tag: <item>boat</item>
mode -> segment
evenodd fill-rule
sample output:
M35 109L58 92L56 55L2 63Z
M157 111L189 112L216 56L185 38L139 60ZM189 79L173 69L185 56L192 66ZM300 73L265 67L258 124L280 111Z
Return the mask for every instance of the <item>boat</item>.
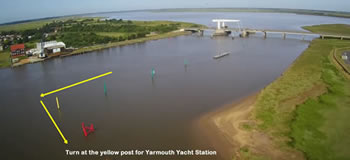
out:
M226 56L230 54L230 52L225 52L214 56L213 58L216 59Z

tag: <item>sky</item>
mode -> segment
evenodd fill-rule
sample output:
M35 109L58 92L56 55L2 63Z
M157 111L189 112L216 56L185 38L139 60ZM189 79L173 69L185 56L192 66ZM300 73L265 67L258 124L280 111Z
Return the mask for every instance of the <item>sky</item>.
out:
M283 8L306 9L322 10L343 11L350 11L350 0L0 0L0 23L4 23L13 21L24 20L47 17L68 15L86 13L129 10L148 9L177 8L218 8L222 7L229 8L238 8L242 7L255 8Z

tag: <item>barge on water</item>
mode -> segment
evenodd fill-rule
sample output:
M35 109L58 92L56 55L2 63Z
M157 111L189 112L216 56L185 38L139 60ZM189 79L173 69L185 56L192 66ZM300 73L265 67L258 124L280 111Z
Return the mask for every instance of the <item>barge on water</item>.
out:
M216 59L218 59L222 57L226 56L230 54L230 52L225 52L214 56L213 58Z

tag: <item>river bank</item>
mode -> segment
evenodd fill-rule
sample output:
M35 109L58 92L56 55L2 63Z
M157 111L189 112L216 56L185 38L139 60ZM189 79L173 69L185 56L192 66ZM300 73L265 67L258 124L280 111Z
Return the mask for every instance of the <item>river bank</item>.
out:
M345 150L350 146L350 142L343 139L348 139L346 132L350 126L346 123L349 119L346 115L350 113L348 108L350 91L350 80L346 78L346 74L342 67L337 64L334 49L339 48L350 47L350 41L314 39L311 43L309 47L299 56L281 76L258 93L248 97L240 101L224 106L218 110L203 116L199 120L202 127L206 132L213 133L208 135L216 148L225 147L228 151L223 151L228 160L233 157L233 159L302 159L348 159L350 156Z
M191 32L183 31L172 31L174 32L169 32L167 33L154 35L136 39L117 42L105 44L91 46L78 49L70 53L62 54L59 55L54 57L49 57L45 59L40 59L36 58L35 60L32 60L33 58L24 59L12 65L12 67L16 67L21 66L26 64L30 64L44 61L48 59L55 58L61 58L65 57L78 55L92 52L110 48L115 47L129 45L138 43L142 43L148 41L161 39L174 37L183 35L187 35L191 34Z
M73 55L82 54L94 51L96 51L113 47L128 45L139 43L141 43L152 40L156 40L165 38L169 38L178 36L191 34L191 32L179 31L174 31L172 32L161 34L150 36L143 38L141 38L130 40L119 42L105 44L92 46L88 47L81 48L70 53L59 56L62 57L71 56Z
M249 122L250 113L252 110L258 94L258 92L249 96L234 102L230 104L226 104L219 109L215 111L206 114L200 117L194 124L196 130L208 138L209 142L217 149L220 154L220 158L229 160L236 155L240 154L239 153L240 146L246 145L253 141L245 131L240 128L245 124Z
M258 92L229 104L223 106L217 110L201 116L198 121L195 122L195 126L200 133L205 135L208 140L219 152L222 159L227 160L237 159L239 160L261 159L292 160L290 159L298 160L303 159L303 155L296 151L289 150L288 152L280 151L277 145L273 141L271 136L265 133L255 129L257 125L253 114L256 104L258 96L261 95L261 91Z
M56 41L64 43L65 49L54 54L45 53L47 58L44 59L50 59L54 57L61 57L75 55L95 51L117 46L126 45L143 42L150 40L172 37L187 34L186 32L181 32L181 29L193 27L206 28L206 26L192 23L169 21L135 21L118 19L105 19L93 17L89 18L80 17L82 18L53 19L51 23L44 24L49 21L41 21L16 24L10 25L14 28L10 31L8 26L0 26L0 41L4 41L4 37L11 37L14 39L5 43L4 44L5 52L10 52L10 46L16 44L24 44L27 54L23 55L18 59L13 60L13 64L8 62L12 61L10 56L7 57L3 56L0 57L0 67L18 66L39 61L42 59L38 57L38 52L36 46L36 44L42 41ZM32 26L42 26L38 29L33 29ZM38 59L33 58L26 60L31 56L35 57ZM44 39L39 35L45 35Z

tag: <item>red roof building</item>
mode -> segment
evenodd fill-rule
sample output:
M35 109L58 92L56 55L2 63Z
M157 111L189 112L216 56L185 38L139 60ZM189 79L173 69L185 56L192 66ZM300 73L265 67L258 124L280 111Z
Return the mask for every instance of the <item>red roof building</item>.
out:
M23 44L16 44L18 45L13 45L10 47L11 51L11 56L14 57L12 58L17 57L25 55L25 45Z

